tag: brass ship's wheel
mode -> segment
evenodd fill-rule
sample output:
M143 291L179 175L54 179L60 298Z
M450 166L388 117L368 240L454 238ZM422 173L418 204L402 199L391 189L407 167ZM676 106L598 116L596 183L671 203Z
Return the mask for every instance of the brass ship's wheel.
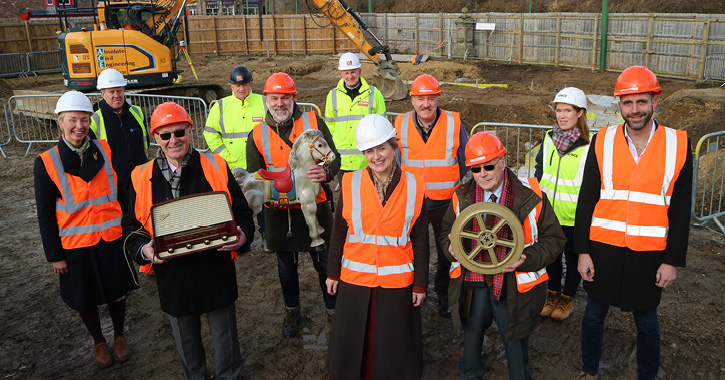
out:
M491 202L479 202L468 207L461 212L453 223L451 231L451 244L458 260L465 268L471 271L483 274L496 274L502 272L507 265L513 264L520 259L524 246L524 233L523 228L516 215L507 207ZM490 214L501 218L491 229L487 228L484 222L485 216ZM497 259L494 248L498 246L508 247L506 256L501 260ZM502 239L496 235L505 226L509 226L511 233L510 239ZM475 232L466 228L471 228L474 218L478 221L481 231ZM469 249L469 241L473 241L473 249ZM483 256L491 259L484 262ZM481 254L481 259L476 257Z

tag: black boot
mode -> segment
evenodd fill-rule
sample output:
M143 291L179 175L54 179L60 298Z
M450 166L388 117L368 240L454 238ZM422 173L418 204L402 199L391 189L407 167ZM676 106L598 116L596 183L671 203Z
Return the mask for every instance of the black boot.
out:
M294 308L285 308L286 315L283 321L282 332L283 337L291 337L296 336L299 328L300 307L298 306Z

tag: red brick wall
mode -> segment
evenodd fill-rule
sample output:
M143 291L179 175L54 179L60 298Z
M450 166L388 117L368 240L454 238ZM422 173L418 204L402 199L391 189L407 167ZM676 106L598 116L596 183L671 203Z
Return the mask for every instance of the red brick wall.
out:
M55 12L55 6L47 7L45 0L0 0L0 19L5 19L20 20L20 11L25 8L32 10L45 10L49 12ZM89 7L93 6L91 0L73 0L73 5L80 7Z

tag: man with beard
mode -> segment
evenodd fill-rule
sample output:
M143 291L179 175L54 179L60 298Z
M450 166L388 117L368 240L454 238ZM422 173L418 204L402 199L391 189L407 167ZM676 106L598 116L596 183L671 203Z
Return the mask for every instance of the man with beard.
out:
M313 112L302 112L295 101L297 93L295 83L289 75L279 72L270 76L265 85L263 92L267 99L268 111L263 122L256 125L252 131L252 138L247 139L246 159L248 172L255 172L260 169L279 171L287 166L293 143L306 129L319 129L335 155L333 162L328 166L314 166L306 172L312 181L320 183L326 191L321 191L317 199L317 217L320 224L325 230L322 236L326 244L319 249L312 250L307 224L299 205L290 205L289 209L274 202L267 203L264 212L266 223L266 240L268 249L276 252L279 275L286 311L281 334L286 337L296 336L299 328L300 310L298 264L298 252L309 252L317 274L329 320L334 313L336 297L328 293L326 286L329 238L332 226L332 214L326 193L330 191L326 183L332 180L340 169L341 161L329 130L323 120Z
M692 166L690 144L686 132L659 125L652 117L661 89L657 77L644 66L633 66L623 71L616 82L614 95L620 97L619 107L626 123L601 129L591 142L595 154L588 154L576 211L574 252L579 254L578 270L585 281L584 286L589 296L582 324L582 371L576 379L598 380L599 363L602 355L604 323L610 305L632 312L637 329L637 359L639 379L655 379L660 365L660 332L657 314L663 288L671 285L676 278L678 266L685 267L688 242L691 198Z
M442 92L438 81L431 75L420 75L412 82L410 94L414 111L396 116L395 125L401 153L401 166L403 170L421 175L426 185L426 196L425 203L427 207L430 221L436 238L440 235L444 216L460 179L464 177L469 168L465 165L465 147L468 141L468 135L458 112L442 110L438 105ZM440 317L451 318L451 309L448 302L449 270L451 264L444 252L448 249L436 244L437 258L437 268L434 288L439 300L438 310Z

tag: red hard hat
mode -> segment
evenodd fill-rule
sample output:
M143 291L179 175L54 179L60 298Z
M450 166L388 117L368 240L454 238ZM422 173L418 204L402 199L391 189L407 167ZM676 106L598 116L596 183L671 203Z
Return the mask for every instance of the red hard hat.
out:
M263 94L266 95L269 93L276 93L291 94L295 97L297 93L295 84L291 77L285 73L279 72L271 75L266 82L264 87Z
M153 134L158 129L165 126L178 123L187 123L190 128L194 125L190 118L187 111L180 105L174 102L165 102L156 107L156 108L152 114L150 124L150 133Z
M438 82L434 77L430 75L425 74L423 75L419 75L412 83L411 87L410 96L442 95L442 92L440 86Z
M487 162L495 158L503 156L507 154L506 149L498 137L490 132L478 132L471 137L468 142L465 149L465 156L466 158L465 165L472 166Z
M621 73L616 82L614 95L618 96L630 94L644 93L653 92L655 96L661 94L661 88L655 74L647 68L643 66L633 66L626 69Z

